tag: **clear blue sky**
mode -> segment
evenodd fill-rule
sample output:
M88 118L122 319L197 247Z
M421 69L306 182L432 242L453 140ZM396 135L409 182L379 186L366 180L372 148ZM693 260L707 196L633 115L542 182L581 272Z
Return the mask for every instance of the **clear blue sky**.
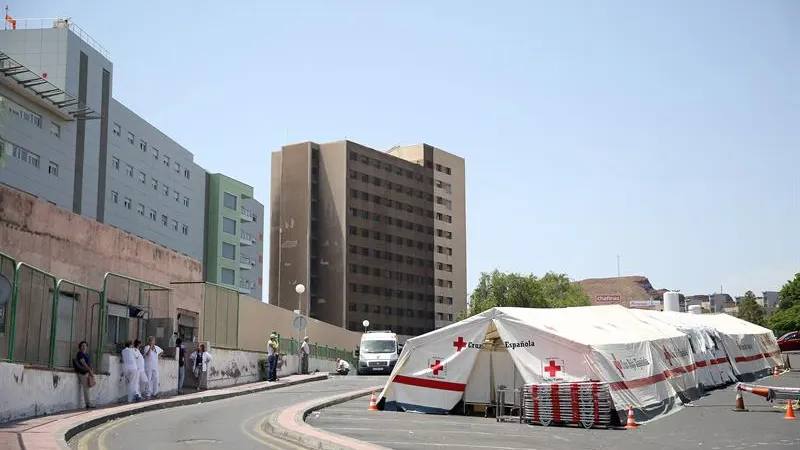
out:
M656 286L697 293L776 289L800 269L800 3L793 1L606 1L345 1L270 2L258 1L96 1L11 1L11 14L17 18L68 16L109 49L114 65L113 95L193 152L201 165L251 183L264 204L269 198L269 153L288 141L351 139L380 149L423 141L463 156L467 161L468 255L470 288L483 270L501 269L540 274L552 269L576 278L616 276L616 255L621 255L623 275L646 274Z

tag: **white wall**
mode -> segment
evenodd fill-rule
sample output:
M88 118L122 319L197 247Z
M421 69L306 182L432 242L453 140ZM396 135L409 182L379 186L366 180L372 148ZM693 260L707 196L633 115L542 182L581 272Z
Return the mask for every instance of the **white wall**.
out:
M216 348L209 348L213 359L208 370L208 388L214 388L225 387L239 384L259 381L258 359L266 358L266 353ZM283 364L278 371L278 376L283 377L297 373L298 359L296 355L284 356ZM311 358L309 362L309 372L317 371L327 373L335 370L335 361ZM191 386L188 381L192 375L187 369L186 385Z
M0 362L0 422L53 413L84 407L78 376L72 371L54 371L46 369L28 367L18 364ZM99 406L123 402L127 401L127 393L119 356L113 355L104 355L111 371L109 375L96 375L97 384L92 390L92 401ZM160 392L166 393L177 390L177 359L161 359L159 363L160 375Z

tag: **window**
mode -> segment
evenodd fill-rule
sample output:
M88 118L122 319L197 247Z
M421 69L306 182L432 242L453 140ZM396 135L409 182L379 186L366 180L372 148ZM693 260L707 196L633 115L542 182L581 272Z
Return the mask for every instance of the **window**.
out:
M174 166L176 173L180 173L181 171L181 164L176 161L174 164Z
M111 201L116 204L118 203L118 193L115 191L111 191Z
M149 209L149 216L152 221L155 221L157 216L157 214L155 210L153 209Z
M118 158L114 157L112 157L112 168L117 171L119 171L120 165L120 161Z
M163 164L168 167L170 166L170 157L166 155L164 155L162 159Z
M132 132L128 132L127 135L127 137L129 144L134 145L135 140L135 136Z
M236 246L232 244L224 242L223 241L222 248L222 257L231 260L235 260L236 250Z
M138 179L141 184L145 184L146 182L146 176L144 172L140 171L139 170Z
M164 196L168 196L169 194L169 187L167 185L163 185L163 189Z
M121 134L121 125L117 123L114 123L112 128L112 132L114 135L119 137Z
M166 215L162 215L161 217L161 221L164 226L167 226L168 224L168 216Z
M235 275L235 271L232 269L222 268L221 271L221 282L222 284L233 285L234 283Z
M226 234L236 235L236 227L237 223L235 220L225 217L223 217L223 232L228 233Z
M184 176L186 179L190 179L190 170L188 169L184 169Z
M179 202L180 200L180 193L177 191L173 191L174 193L174 197L176 202Z
M157 179L153 178L151 178L151 181L153 189L157 191L159 183Z
M184 224L182 224L181 229L181 231L183 235L187 235L189 234L189 230L188 225Z
M132 178L133 176L133 167L130 165L126 165L126 175Z
M188 197L184 197L183 200L183 202L184 206L189 207L189 205L190 201Z
M224 192L223 201L223 206L228 209L235 210L233 211L238 211L237 205L238 197L231 194L227 192Z
M154 159L158 160L159 158L159 152L158 148L153 147L152 149L153 153Z
M125 197L124 200L123 204L125 208L129 210L131 209L132 199L128 197Z
M61 135L61 130L60 125L55 123L56 122L51 121L50 124L50 133L56 137L60 137Z
M40 159L39 155L29 151L23 148L13 144L13 156L21 161L25 162L35 167L40 167Z
M176 231L178 230L179 224L177 220L172 220L172 228Z
M142 203L138 203L137 206L137 213L140 215L144 216L145 211L145 207Z
M48 173L52 175L57 177L58 175L59 166L55 163L51 161L49 163L48 169Z
M147 150L147 142L143 140L140 140L140 149L144 152L148 151Z

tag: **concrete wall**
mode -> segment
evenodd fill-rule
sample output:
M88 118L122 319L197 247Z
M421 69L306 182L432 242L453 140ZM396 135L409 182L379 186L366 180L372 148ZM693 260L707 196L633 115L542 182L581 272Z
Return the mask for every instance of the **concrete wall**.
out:
M210 352L213 359L210 365L208 375L208 388L220 388L240 384L260 381L258 361L267 357L266 352L254 352L216 348L211 348ZM282 377L297 373L298 365L298 357L294 355L288 355L283 359L283 363L278 370L278 376ZM335 361L311 358L309 362L309 371L330 372L335 371Z
M54 371L28 367L18 364L0 362L0 423L35 416L54 413L67 410L84 407L78 375L72 371ZM96 375L97 384L92 390L92 401L99 406L127 402L127 390L119 356L105 355L111 372L107 375ZM160 377L160 393L174 392L177 388L177 359L159 359Z

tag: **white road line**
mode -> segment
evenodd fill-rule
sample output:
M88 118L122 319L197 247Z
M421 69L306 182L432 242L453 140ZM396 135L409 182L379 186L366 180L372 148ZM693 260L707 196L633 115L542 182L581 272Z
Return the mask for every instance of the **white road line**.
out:
M471 434L493 436L498 436L498 432L482 431L468 431L446 430L438 430L430 431L439 434L445 433L454 434ZM327 431L377 431L371 428L357 428L335 427L320 428ZM415 434L424 432L426 431L396 430L381 430L380 433L394 431L409 434ZM527 438L534 437L534 435L524 435L503 433L502 437L510 437Z

